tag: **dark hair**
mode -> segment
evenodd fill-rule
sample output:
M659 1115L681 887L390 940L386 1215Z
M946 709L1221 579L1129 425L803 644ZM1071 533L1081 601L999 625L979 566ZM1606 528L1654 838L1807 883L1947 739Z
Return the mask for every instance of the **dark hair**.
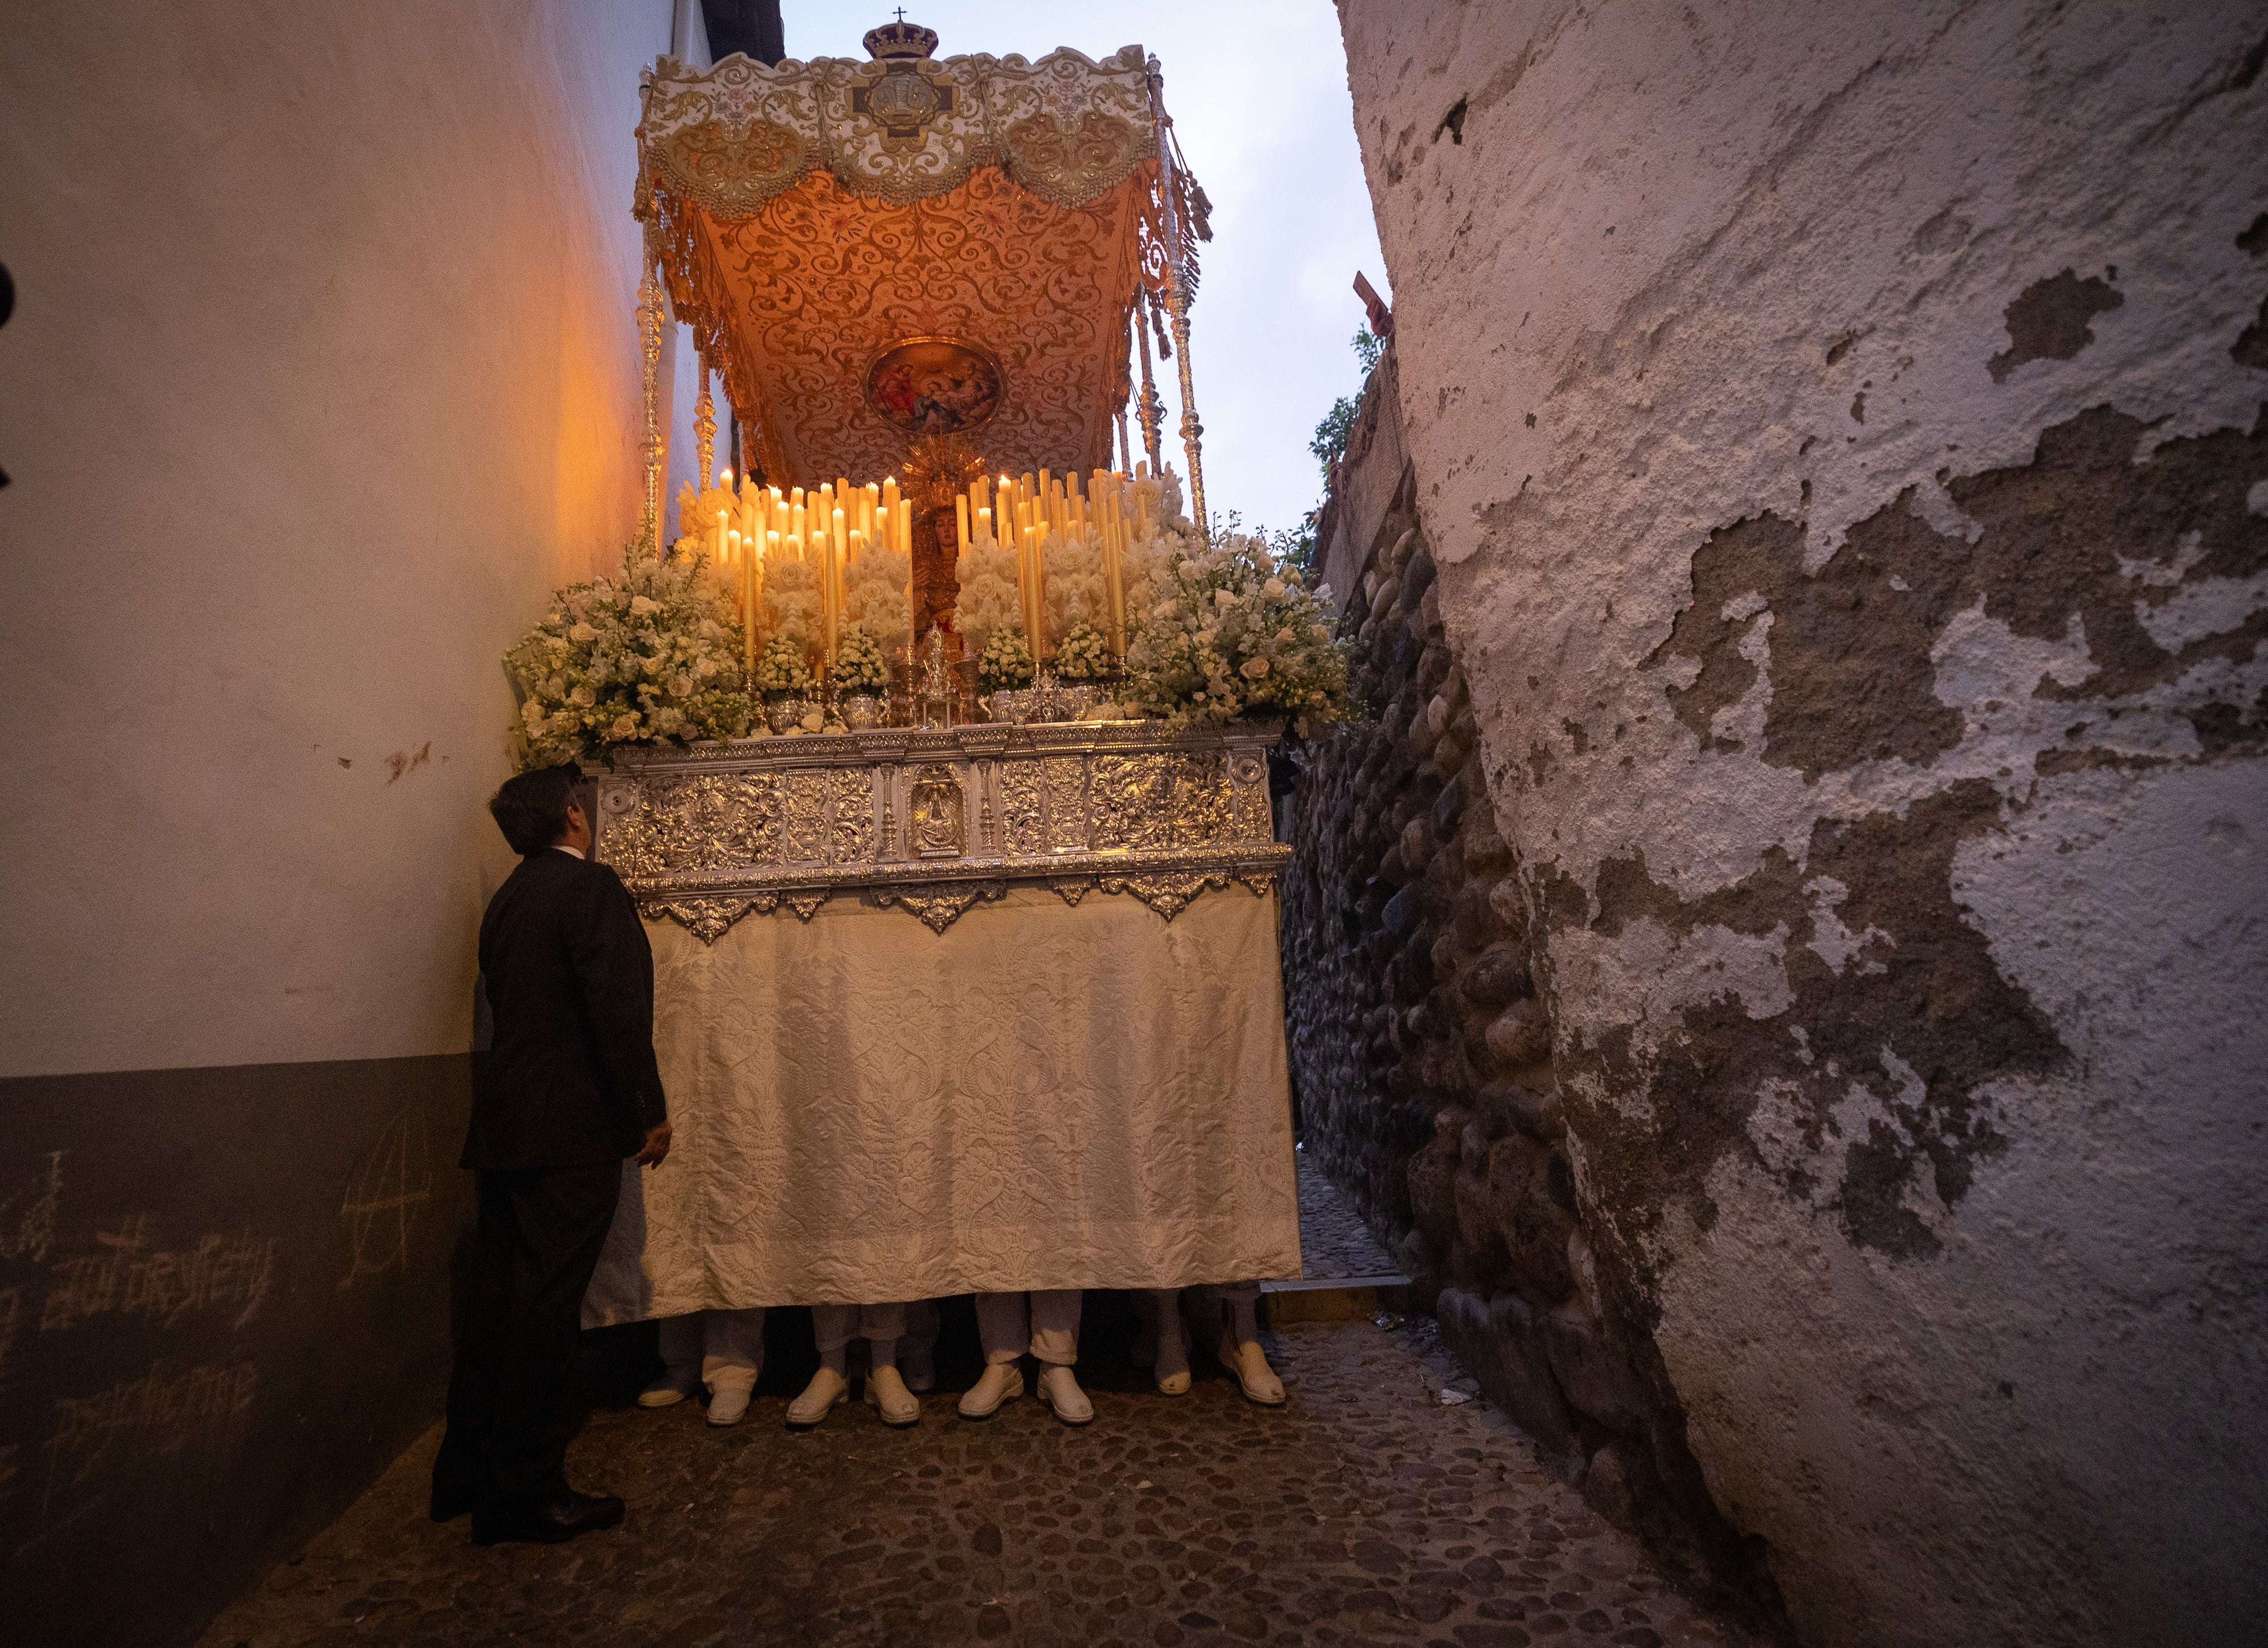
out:
M574 762L524 772L505 781L489 802L489 809L512 849L526 857L555 845L567 830L566 812L583 775Z

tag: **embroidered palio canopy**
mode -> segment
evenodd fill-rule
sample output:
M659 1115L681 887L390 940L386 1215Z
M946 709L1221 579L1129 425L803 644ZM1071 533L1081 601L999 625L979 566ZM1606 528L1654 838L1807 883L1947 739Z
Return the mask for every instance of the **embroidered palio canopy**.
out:
M1174 152L1156 89L1156 64L1131 46L1099 63L1067 48L1040 57L934 56L934 33L902 22L868 34L869 62L825 58L768 66L735 54L703 71L664 56L644 77L637 207L675 311L717 372L765 475L779 484L895 471L918 435L961 433L999 470L1110 467L1114 417L1130 394L1130 321L1140 303L1162 322L1175 246L1184 301L1195 277L1190 238L1205 238L1204 198Z

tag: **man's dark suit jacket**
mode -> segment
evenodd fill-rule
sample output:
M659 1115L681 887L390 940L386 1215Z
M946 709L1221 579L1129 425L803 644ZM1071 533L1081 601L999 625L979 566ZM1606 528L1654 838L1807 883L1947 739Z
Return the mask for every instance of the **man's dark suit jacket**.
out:
M475 1054L474 1112L461 1164L468 1168L512 1171L593 1165L633 1155L667 1112L652 1044L653 977L651 949L631 898L613 869L549 847L525 858L487 907L480 933L479 960L494 1025L491 1047Z

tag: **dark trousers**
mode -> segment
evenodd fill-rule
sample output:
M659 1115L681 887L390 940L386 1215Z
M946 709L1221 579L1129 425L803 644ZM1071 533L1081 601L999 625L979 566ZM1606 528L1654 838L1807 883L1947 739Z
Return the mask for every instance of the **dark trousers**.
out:
M434 1465L435 1497L463 1497L485 1504L526 1499L563 1484L563 1454L582 1421L572 1378L578 1353L581 1304L607 1238L620 1194L622 1165L611 1162L597 1166L522 1171L478 1171L478 1223L460 1256L453 1304L453 1361L443 1445Z

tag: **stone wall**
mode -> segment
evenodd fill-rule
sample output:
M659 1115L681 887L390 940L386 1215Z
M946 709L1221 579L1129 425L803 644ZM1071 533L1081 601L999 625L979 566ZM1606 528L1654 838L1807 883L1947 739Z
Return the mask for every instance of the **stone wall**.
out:
M1602 1287L1574 1186L1547 1009L1535 982L1535 934L1515 854L1497 825L1467 681L1441 618L1437 568L1412 506L1418 477L1405 469L1390 350L1366 388L1359 431L1335 477L1325 538L1345 593L1342 634L1353 637L1366 725L1303 752L1288 831L1297 854L1283 886L1287 1029L1308 1149L1357 1202L1414 1282L1413 1293L1486 1390L1609 1517L1651 1534L1696 1573L1733 1583L1770 1614L1770 1585L1709 1498L1683 1440L1683 1420L1638 1316Z
M1376 566L1379 733L1319 763L1301 803L1300 1060L1316 1144L1444 1285L1443 1315L1551 1443L1550 1367L1575 1455L1611 1437L1610 1478L1664 1501L1705 1492L1731 1556L1753 1552L1812 1644L2167 1644L2242 1637L2268 1604L2268 1194L2260 1151L2268 935L2268 30L2257 9L2031 4L1795 9L1724 0L1612 8L1342 0L1354 107L1395 297L1395 358L1413 504L1433 575ZM1464 981L1495 944L1512 944L1535 990L1500 1006ZM1562 1221L1579 1258L1561 1275L1528 1209ZM1532 998L1537 1045L1489 1029ZM1560 1323L1576 1319L1617 1355L1594 1366ZM1502 846L1474 850L1481 790Z

